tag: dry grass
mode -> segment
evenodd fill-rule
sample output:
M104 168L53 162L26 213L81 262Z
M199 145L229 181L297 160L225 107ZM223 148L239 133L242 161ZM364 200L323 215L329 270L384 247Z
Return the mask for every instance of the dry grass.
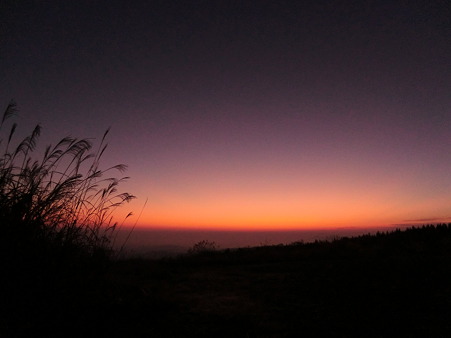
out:
M94 149L91 140L64 137L55 145L41 149L37 147L41 129L38 124L28 137L15 142L17 124L7 125L17 110L15 103L11 102L7 107L0 121L0 268L3 276L0 280L0 313L4 314L0 320L0 336L26 337L40 335L53 336L78 336L71 333L75 330L82 336L88 336L82 331L98 325L96 307L100 304L107 306L111 292L107 277L112 249L111 240L117 231L117 223L112 216L116 209L135 197L131 194L118 192L118 187L127 177L116 178L113 173L123 173L127 166L120 164L104 170L99 163L107 147L106 139L108 130L104 134L98 146Z
M105 169L100 169L100 160L107 147L106 138L109 131L106 131L96 151L92 151L93 146L90 140L65 137L54 146L47 146L39 160L34 157L41 128L38 124L29 136L20 141L16 146L12 145L17 125L13 123L6 136L0 139L0 146L4 147L0 160L0 217L2 232L9 243L25 246L38 243L61 247L77 247L90 254L100 249L104 250L108 248L110 238L117 225L112 218L116 208L135 197L127 193L117 193L117 186L128 177L117 178L107 176L112 171L125 172L126 166L122 164ZM11 102L4 112L0 125L0 136L5 132L5 124L14 114L16 110L15 102Z

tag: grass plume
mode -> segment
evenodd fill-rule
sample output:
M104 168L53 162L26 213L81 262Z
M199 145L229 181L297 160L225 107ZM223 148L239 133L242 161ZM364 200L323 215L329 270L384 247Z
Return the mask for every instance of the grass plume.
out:
M38 124L31 133L15 146L12 145L17 125L13 124L9 130L5 130L5 123L17 112L16 104L12 101L5 110L0 123L0 144L1 148L0 169L0 225L3 229L3 248L18 249L26 247L30 250L36 246L76 248L90 255L99 250L109 249L110 238L116 227L113 215L114 211L123 204L135 198L131 193L118 193L118 186L129 177L116 178L109 173L113 171L123 173L127 167L121 164L105 169L100 168L100 161L107 147L106 138L110 130L105 132L96 151L93 151L93 145L90 140L64 137L54 146L47 146L40 160L34 157L41 130Z

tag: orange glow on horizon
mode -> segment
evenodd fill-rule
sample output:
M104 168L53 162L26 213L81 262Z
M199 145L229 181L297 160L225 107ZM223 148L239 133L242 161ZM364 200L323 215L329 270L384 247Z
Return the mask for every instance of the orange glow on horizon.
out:
M421 220L429 220L423 216L431 208L430 201L414 204L409 208L402 205L402 201L398 204L382 203L378 201L373 202L361 200L360 202L343 199L339 202L327 201L325 205L308 203L300 207L292 203L274 203L271 208L269 203L252 204L230 203L219 203L215 200L208 208L206 202L197 204L181 204L177 209L171 204L164 206L147 206L138 220L137 216L141 213L137 206L132 216L123 223L128 226L136 224L137 227L193 229L240 230L296 230L329 229L347 227L375 227L414 223ZM450 219L441 211L448 205L446 200L434 201L435 208L434 219L446 221ZM128 209L124 206L122 212Z
M251 229L255 230L262 229L305 229L343 227L343 226L374 225L379 224L384 220L379 220L371 222L362 215L343 215L339 218L332 213L321 216L313 214L307 214L302 217L288 212L284 213L268 212L260 214L233 212L228 213L219 211L216 213L210 212L200 213L196 213L190 210L179 210L179 214L174 215L163 213L142 217L139 221L139 225L158 225L162 227L197 228L232 229Z
M444 220L451 215L451 201L445 189L419 194L417 190L423 184L416 176L406 171L403 176L393 177L383 172L371 175L336 168L331 174L319 171L303 172L303 175L295 175L294 171L286 172L279 168L273 170L279 174L272 177L268 171L269 166L262 169L255 168L255 172L226 172L219 168L201 176L197 170L185 170L180 181L160 180L151 184L136 185L129 190L140 196L146 196L150 192L149 200L138 220L143 204L143 197L120 209L124 216L131 210L134 215L123 224L166 229L252 230L297 230L330 229L354 227L358 228L391 226L395 224L410 224L426 220ZM141 182L147 182L147 177L143 177Z

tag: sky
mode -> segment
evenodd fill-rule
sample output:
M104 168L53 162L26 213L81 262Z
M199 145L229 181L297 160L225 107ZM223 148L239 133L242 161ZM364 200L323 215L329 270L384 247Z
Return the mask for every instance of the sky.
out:
M105 167L120 163L127 163L129 180L121 188L139 197L118 211L119 220L131 210L134 214L126 224L164 229L281 230L384 226L451 221L451 5L445 1L277 1L1 1L0 103L5 107L12 98L17 102L19 110L16 120L21 131L28 132L39 122L43 127L40 145L53 144L66 135L99 140L109 126L109 145L102 162Z

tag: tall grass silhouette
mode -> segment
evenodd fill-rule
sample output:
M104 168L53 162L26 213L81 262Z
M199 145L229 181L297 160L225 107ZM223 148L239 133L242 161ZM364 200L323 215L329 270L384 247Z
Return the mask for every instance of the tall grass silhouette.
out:
M18 253L23 252L34 253L38 250L51 251L55 249L74 250L91 256L100 251L107 252L110 248L110 238L116 229L117 223L113 218L113 213L118 207L135 198L131 193L118 193L118 185L129 177L117 178L109 174L114 171L122 174L127 168L122 163L106 169L100 169L100 161L107 147L106 139L109 129L105 132L97 149L93 151L93 143L88 139L79 139L65 136L54 146L47 146L44 151L40 151L39 159L35 158L41 128L38 124L31 134L13 146L13 141L17 126L16 122L5 132L5 124L17 111L15 102L10 102L5 110L0 123L0 151L2 152L0 160L0 224L2 236L2 249L14 250Z

